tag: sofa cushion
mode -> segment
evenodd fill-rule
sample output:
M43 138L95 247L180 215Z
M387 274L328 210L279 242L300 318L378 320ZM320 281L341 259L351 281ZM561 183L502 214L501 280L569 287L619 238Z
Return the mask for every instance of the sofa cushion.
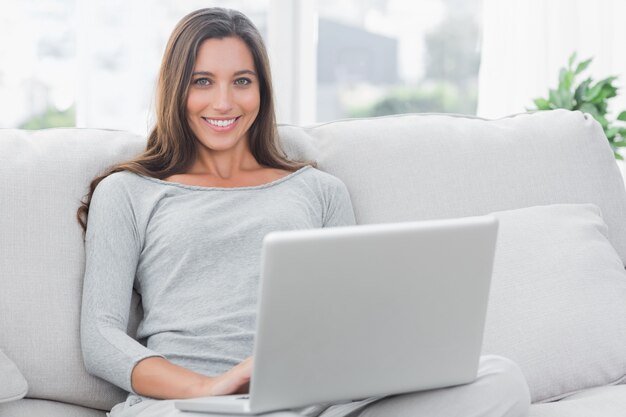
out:
M87 374L83 365L79 336L79 322L84 264L84 245L82 239L82 230L76 220L76 212L81 198L87 193L89 181L108 166L138 153L145 145L145 138L123 132L91 129L53 129L38 131L0 129L0 210L0 276L3 280L0 295L0 346L18 367L28 382L30 398L49 399L109 410L115 403L125 400L125 393L100 379Z
M23 376L15 364L0 350L0 403L7 402L23 398L26 394L28 389L27 383Z
M624 417L626 408L626 385L616 385L612 386L606 386L582 391L559 401L547 403L535 404L531 405L528 417L591 417L595 416L608 417Z
M500 221L483 348L483 353L504 355L518 364L527 378L533 402L553 400L583 389L617 383L626 379L626 272L619 257L607 239L607 227L596 205L550 205L493 213Z
M349 189L358 223L373 223L471 216L529 206L566 203L592 203L600 207L609 228L609 239L626 263L626 190L612 152L601 127L591 116L578 112L555 110L543 112L520 114L496 120L486 120L469 116L414 114L330 122L304 128L283 125L280 131L293 155L317 159L320 168L342 179Z
M25 399L18 401L2 404L0 404L0 417L106 417L106 413L102 411L64 403L60 402L44 400Z

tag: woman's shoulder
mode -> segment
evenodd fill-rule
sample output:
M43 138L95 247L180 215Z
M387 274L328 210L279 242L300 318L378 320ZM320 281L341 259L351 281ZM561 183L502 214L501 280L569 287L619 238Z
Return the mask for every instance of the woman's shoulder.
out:
M334 175L315 167L311 167L310 169L306 170L312 178L325 183L332 184L343 184L343 181Z
M314 167L309 167L311 168L305 170L303 177L303 179L310 181L321 187L324 191L333 193L342 192L348 189L345 184L341 179L334 175Z
M145 182L140 175L137 174L130 171L119 171L111 174L102 179L98 184L94 192L94 198L100 196L104 196L112 198L116 197L120 198L122 197L131 198L136 195L142 194L145 190L146 186Z
M127 170L115 172L102 179L102 180L98 185L98 187L103 186L103 188L116 189L131 189L139 187L145 187L145 183L141 175Z

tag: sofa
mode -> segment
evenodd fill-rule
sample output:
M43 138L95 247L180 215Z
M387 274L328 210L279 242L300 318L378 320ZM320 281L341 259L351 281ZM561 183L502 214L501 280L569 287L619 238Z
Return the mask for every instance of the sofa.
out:
M626 192L620 172L600 125L590 116L581 112L553 111L519 114L495 120L448 114L410 114L373 118L341 120L304 127L283 125L278 128L284 151L293 158L316 159L319 168L341 178L349 189L358 224L461 217L493 213L501 221L482 352L504 355L518 363L529 384L532 402L530 417L614 417L626 415ZM36 131L0 129L0 401L0 417L102 417L113 405L125 399L124 392L85 371L78 342L84 255L82 232L76 220L76 210L92 178L111 165L142 152L146 139L128 132L100 129L61 128ZM141 316L139 296L135 293L128 332L132 335Z

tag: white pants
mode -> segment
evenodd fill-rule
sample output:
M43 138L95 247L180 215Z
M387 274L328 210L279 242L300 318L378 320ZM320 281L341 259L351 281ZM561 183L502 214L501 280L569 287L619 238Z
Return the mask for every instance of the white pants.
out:
M526 381L519 367L510 360L497 356L481 356L477 379L472 383L458 386L411 393L331 406L321 413L320 417L453 417L527 417L530 401L530 395ZM215 415L178 411L173 404L173 400L146 400L136 403L129 398L127 402L118 404L111 410L110 417L206 417ZM302 414L291 412L280 412L263 415L265 417L297 417L301 415L317 415L320 410L313 407Z

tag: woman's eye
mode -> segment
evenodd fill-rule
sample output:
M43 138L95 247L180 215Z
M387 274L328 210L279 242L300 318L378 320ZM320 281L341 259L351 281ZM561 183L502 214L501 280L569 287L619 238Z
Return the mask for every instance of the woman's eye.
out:
M251 80L247 78L241 78L236 80L235 81L235 85L241 86L245 86L250 84L251 82Z
M210 85L210 80L206 78L200 78L193 81L193 84L199 86L206 86Z

